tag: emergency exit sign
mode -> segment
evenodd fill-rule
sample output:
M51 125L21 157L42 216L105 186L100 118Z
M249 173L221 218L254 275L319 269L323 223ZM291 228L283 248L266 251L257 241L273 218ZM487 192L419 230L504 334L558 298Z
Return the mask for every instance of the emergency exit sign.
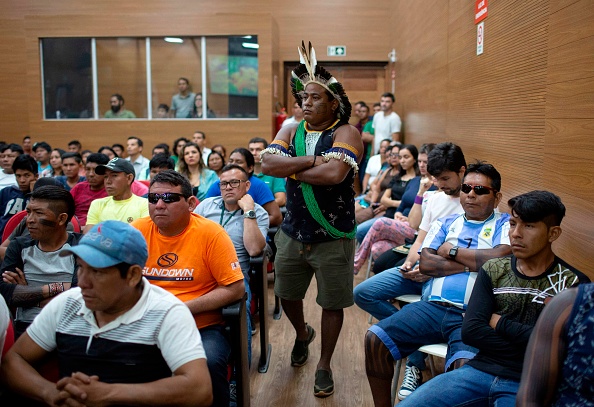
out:
M339 57L346 56L346 46L328 46L327 49L327 56L337 56Z

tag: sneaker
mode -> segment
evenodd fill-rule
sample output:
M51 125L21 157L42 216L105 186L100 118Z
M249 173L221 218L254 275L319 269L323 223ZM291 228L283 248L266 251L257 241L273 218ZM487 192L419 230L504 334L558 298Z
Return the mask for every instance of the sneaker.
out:
M232 407L236 407L237 405L237 396L236 383L235 381L231 381L229 384L230 398L230 402L229 406Z
M314 339L316 335L315 330L310 326L306 324L306 327L308 331L308 338L305 340L295 340L295 343L291 353L291 365L296 367L300 367L306 364L309 354L308 346Z
M322 369L318 369L315 374L314 396L321 398L327 397L333 394L334 390L334 384L332 374L331 372Z
M398 393L398 400L404 400L408 396L422 384L422 375L420 369L414 366L406 366L403 380L402 384Z

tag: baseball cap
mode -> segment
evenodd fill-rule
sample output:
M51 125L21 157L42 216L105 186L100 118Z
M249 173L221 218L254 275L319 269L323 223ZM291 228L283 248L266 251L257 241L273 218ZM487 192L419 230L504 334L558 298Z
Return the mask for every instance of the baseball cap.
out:
M107 268L122 263L144 267L148 257L148 251L147 244L143 236L138 230L126 223L113 220L108 220L95 225L79 242L76 246L61 251L60 256L64 257L68 255L73 254L79 257L93 268Z
M116 172L123 172L129 174L135 175L135 171L133 166L131 162L127 160L120 158L116 157L111 160L105 165L98 165L95 170L95 173L99 175L104 175L106 170L110 170Z

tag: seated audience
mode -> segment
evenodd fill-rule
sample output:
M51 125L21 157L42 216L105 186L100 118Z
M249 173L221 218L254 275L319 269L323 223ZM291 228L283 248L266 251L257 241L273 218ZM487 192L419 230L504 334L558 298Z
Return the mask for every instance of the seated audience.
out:
M153 158L156 154L164 154L168 156L170 156L170 154L169 145L165 143L162 143L155 145L152 150L152 154Z
M86 180L76 185L70 190L75 202L75 214L81 226L86 225L88 211L91 204L94 200L107 197L107 192L104 185L105 175L100 175L95 172L98 165L105 165L110 161L106 155L98 153L93 153L88 156L85 168L85 176Z
M109 159L110 160L114 158L118 157L114 149L108 146L103 146L99 148L98 153L106 155Z
M131 188L135 173L132 164L127 160L120 158L111 159L107 164L96 166L95 171L98 175L105 175L105 187L108 197L94 200L91 204L88 212L86 224L84 229L85 233L92 228L92 226L106 220L118 220L129 223L139 218L148 216L148 208L146 199L133 194Z
M8 186L18 186L16 180L14 173L12 169L12 165L15 159L23 153L23 149L17 144L4 144L0 146L0 165L1 169L0 174L0 190Z
M54 148L50 154L51 176L55 177L64 175L62 168L62 160L61 156L66 153L65 150L58 148Z
M110 109L104 114L104 118L111 119L132 119L136 118L135 114L131 111L127 110L123 107L125 103L123 96L119 94L113 94L110 98Z
M226 150L224 146L220 144L216 144L212 147L212 151L215 151L220 153L224 161L226 158Z
M160 153L153 156L149 163L149 179L151 180L159 173L166 170L174 170L175 164L171 157L165 154Z
M125 150L123 145L118 143L116 143L111 146L114 151L115 152L117 157L125 158Z
M51 147L48 143L44 142L38 142L33 145L33 151L35 158L37 161L38 169L37 174L38 172L39 177L46 177L52 175L52 167L50 163L50 155L52 151Z
M303 114L303 110L299 102L295 101L292 107L292 110L293 116L290 117L286 119L282 122L281 127L284 127L291 124L297 124L302 121L304 117Z
M5 357L2 371L11 389L27 397L53 405L146 405L157 406L180 405L210 406L212 401L211 383L206 365L205 355L200 337L193 327L191 314L183 303L170 294L150 284L141 274L147 258L147 245L138 231L126 224L115 221L107 221L96 226L81 240L79 246L62 249L60 254L76 261L79 287L72 289L50 302ZM54 351L57 355L61 380L54 384L42 377L32 366Z
M500 406L515 406L526 346L534 326L545 305L552 297L567 288L590 279L554 255L551 245L561 234L561 221L565 214L565 208L557 195L544 191L534 191L509 199L508 204L511 212L509 236L513 256L488 260L480 269L462 324L462 339L465 343L478 349L476 356L460 369L440 375L422 386L403 402L401 406L456 406L482 403Z
M206 136L204 132L202 131L195 131L193 135L193 137L192 141L198 146L200 151L201 151L202 156L202 160L205 164L208 160L208 156L212 150L207 147L206 146Z
M186 304L194 316L195 322L203 342L213 386L214 406L229 406L229 384L227 378L227 365L230 352L230 346L224 331L221 308L242 298L245 293L244 280L233 244L226 232L218 225L192 212L196 207L198 201L192 193L192 188L187 178L174 171L169 170L158 173L152 181L148 197L150 218L137 219L133 224L142 233L148 244L149 257L143 271L144 276L153 284L157 285L172 293Z
M221 171L225 164L223 156L218 152L213 150L209 155L207 165L210 170L214 171L217 175L218 176L220 176Z
M380 172L386 165L390 154L394 153L397 157L398 151L391 151L390 145L391 141L390 139L385 139L380 142L380 146L378 152L370 157L367 163L364 177L362 181L362 193L367 193L374 180L379 174ZM399 146L391 146L393 147L400 147Z
M0 191L0 223L0 236L4 230L6 224L13 215L25 209L29 199L28 195L34 183L38 177L38 166L35 160L27 154L23 154L16 158L12 166L17 181L18 187L12 186L4 188Z
M62 167L63 175L55 177L56 180L62 184L67 191L69 191L75 186L79 183L84 181L87 179L85 177L79 175L81 168L83 168L82 162L82 158L80 154L75 152L67 152L62 155Z
M73 140L68 143L68 152L75 153L80 153L82 150L82 144L77 140Z
M478 270L486 260L511 254L508 232L509 228L509 215L494 211L502 198L500 173L490 164L478 162L467 167L459 199L465 213L446 216L433 223L421 247L420 272L433 278L428 289L429 295L428 300L409 304L402 309L369 328L365 338L366 370L375 404L380 407L390 403L390 385L394 371L393 360L405 358L423 345L444 342L449 343L445 364L446 371L459 367L476 354L476 349L462 342L461 333L463 318ZM421 383L422 377L416 377L416 387ZM405 397L414 394L414 388Z
M146 157L142 156L143 146L143 141L139 138L134 136L130 136L127 141L127 152L128 156L126 160L132 163L136 175L135 180L144 180L148 179L148 171L149 161Z
M182 153L178 162L178 172L187 178L190 182L192 186L192 193L201 201L207 196L207 192L212 185L219 179L216 173L205 167L200 148L196 143L188 142L183 146Z
M251 195L255 202L262 206L269 214L269 222L271 227L280 225L282 221L282 216L280 209L267 185L262 181L253 175L255 160L253 155L246 148L237 148L231 152L228 164L235 164L240 166L250 174L250 179L251 186L248 192ZM207 198L217 196L222 196L218 179L210 188L206 195Z
M14 239L8 246L1 269L3 278L0 284L0 292L10 307L18 307L15 318L15 336L20 336L49 301L49 299L68 289L74 281L75 261L74 256L60 257L59 252L77 244L82 235L75 233L68 233L66 228L74 213L74 202L72 196L60 186L48 185L36 189L32 192L30 201L27 207L27 228L30 234Z
M257 137L251 139L248 144L248 148L250 152L253 155L255 163L254 168L253 175L265 183L274 195L275 201L280 208L286 205L286 198L285 179L270 176L263 173L261 169L261 161L260 152L268 147L268 142L262 138Z
M182 154L182 150L184 146L188 141L185 137L181 137L173 141L172 148L172 153L171 157L173 160L176 167L179 160L179 158Z

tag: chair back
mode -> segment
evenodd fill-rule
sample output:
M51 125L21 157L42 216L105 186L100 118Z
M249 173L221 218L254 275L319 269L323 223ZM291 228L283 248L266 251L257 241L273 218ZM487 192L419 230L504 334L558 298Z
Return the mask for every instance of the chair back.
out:
M17 213L10 218L6 224L6 225L2 234L2 242L4 242L27 214L26 210L24 210Z

